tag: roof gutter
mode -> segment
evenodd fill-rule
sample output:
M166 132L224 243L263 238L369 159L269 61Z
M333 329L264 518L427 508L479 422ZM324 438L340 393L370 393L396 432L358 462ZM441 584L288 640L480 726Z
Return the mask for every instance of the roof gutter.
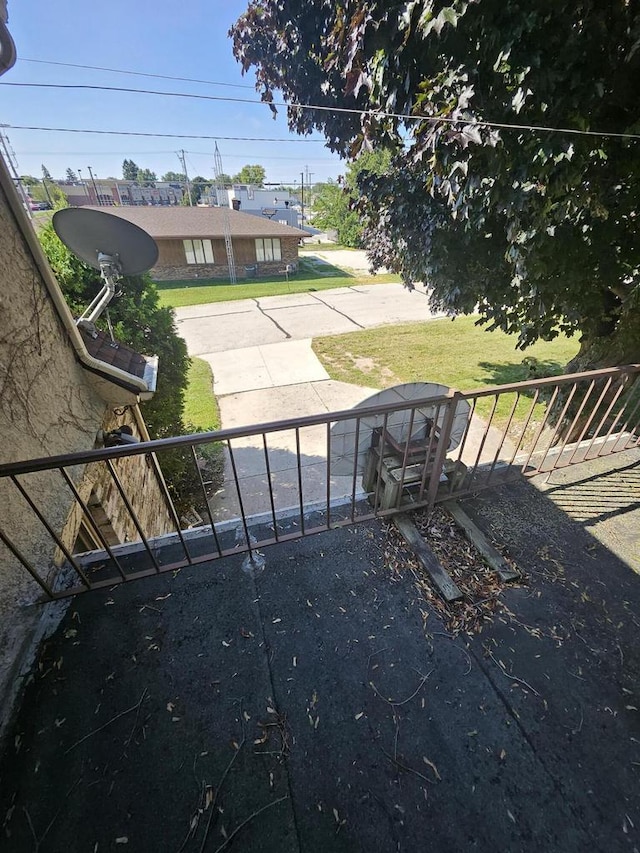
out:
M57 281L25 211L3 160L0 157L0 184L20 231L28 246L57 313L66 330L77 358L84 368L145 399L149 397L152 391L145 381L95 358L89 354Z

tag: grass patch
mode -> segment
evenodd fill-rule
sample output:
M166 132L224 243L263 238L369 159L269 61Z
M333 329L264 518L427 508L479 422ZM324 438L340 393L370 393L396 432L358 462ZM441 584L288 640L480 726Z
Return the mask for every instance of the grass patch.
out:
M188 373L188 383L185 392L185 401L183 418L188 427L197 430L208 431L220 429L220 418L219 409L213 391L213 375L210 365L205 360L192 357Z
M308 258L300 258L298 272L287 281L284 275L243 281L234 285L229 282L208 279L156 282L161 306L174 308L225 301L231 301L277 295L283 295L326 290L366 283L388 283L401 281L398 276L391 274L373 276L366 274L354 274L329 264L315 264Z
M563 373L565 364L578 352L578 338L560 337L551 342L539 342L524 352L515 349L516 338L498 331L488 332L476 326L474 317L459 317L453 321L444 319L398 326L383 327L335 336L314 338L313 347L332 379L381 389L400 383L423 381L444 384L463 391L476 390L482 387L524 381L531 378L529 365L521 363L524 357L535 358L536 375L545 376ZM513 402L513 395L501 395L494 418L496 426L504 425ZM488 417L494 401L490 398L479 400L477 410L481 416Z
M344 246L333 242L330 243L318 241L314 242L314 237L309 237L302 248L300 248L300 252L310 252L319 251L326 252L342 250L346 251L350 251L351 247Z

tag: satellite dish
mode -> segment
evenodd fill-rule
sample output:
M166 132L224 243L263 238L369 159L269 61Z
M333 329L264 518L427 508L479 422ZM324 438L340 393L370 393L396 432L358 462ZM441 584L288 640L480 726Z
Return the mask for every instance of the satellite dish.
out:
M142 229L130 222L117 216L98 211L81 208L67 208L55 212L52 222L58 237L73 253L94 268L100 270L104 285L83 314L76 320L76 325L85 329L96 338L95 322L105 309L115 294L117 279L123 275L136 275L148 270L158 261L158 248L152 237ZM107 311L107 319L113 340L113 334Z
M119 275L136 275L146 271L156 264L158 257L158 248L152 237L140 227L118 216L98 211L80 208L66 208L56 212L53 217L53 226L61 241L76 255L96 269L103 270L99 255L108 255L111 259L111 264L118 269Z
M377 414L359 418L359 430L356 418L338 422L331 428L331 473L337 475L353 475L354 469L363 474L368 450L371 446L373 429L384 426L385 414ZM435 422L436 426L443 426L446 405L428 404L417 408L411 424L411 406L388 413L386 425L387 430L397 441L402 443L424 437L427 421ZM442 397L450 391L448 386L434 383L419 382L399 385L378 392L355 405L354 410L392 403L396 403L400 406L414 401L431 397ZM467 400L459 400L456 405L448 451L455 449L461 441L467 428L471 409Z

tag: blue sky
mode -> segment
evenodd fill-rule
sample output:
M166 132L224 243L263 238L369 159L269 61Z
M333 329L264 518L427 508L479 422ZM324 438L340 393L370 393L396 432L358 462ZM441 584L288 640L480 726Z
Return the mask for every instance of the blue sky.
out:
M335 178L345 170L339 159L325 148L321 137L302 138L288 132L283 110L275 121L265 105L192 100L126 93L22 88L1 85L6 82L85 84L154 89L229 97L259 99L253 87L253 72L243 78L226 32L248 4L239 0L184 0L180 3L121 0L99 3L82 0L8 0L9 28L16 44L18 61L0 82L0 124L206 135L225 137L273 138L288 141L271 142L218 140L224 171L232 175L248 162L265 166L268 181L293 183L307 167L314 181ZM185 148L189 175L213 176L213 140L147 138L5 129L16 155L20 173L40 176L43 162L55 178L63 176L67 166L87 177L89 165L99 177L121 176L121 162L126 156L160 175L167 171L182 171L175 151ZM62 67L26 61L35 59L203 79L228 85L205 85Z

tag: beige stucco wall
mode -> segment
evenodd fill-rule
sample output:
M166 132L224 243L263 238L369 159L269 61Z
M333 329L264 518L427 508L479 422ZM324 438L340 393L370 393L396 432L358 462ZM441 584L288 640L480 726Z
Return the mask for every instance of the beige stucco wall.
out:
M57 312L25 234L31 226L9 202L12 189L0 157L0 299L0 464L93 449L99 428L111 429L133 417L131 409L116 416L113 399L124 393L115 385L97 378L82 367L71 344L68 331ZM9 549L0 540L0 705L9 693L16 663L40 616L41 608L32 606L41 591ZM0 477L0 527L42 576L50 579L55 570L56 547L12 482ZM149 537L174 529L154 472L143 455L116 463ZM75 541L80 519L78 512L73 510L73 499L59 472L22 475L22 483L56 532L70 545ZM120 542L137 538L132 522L124 517L122 503L106 485L104 466L93 465L87 471L78 465L71 473L81 492L91 493L92 488L104 498L105 507ZM126 393L121 402L131 402L131 395ZM139 424L133 431L140 436Z

